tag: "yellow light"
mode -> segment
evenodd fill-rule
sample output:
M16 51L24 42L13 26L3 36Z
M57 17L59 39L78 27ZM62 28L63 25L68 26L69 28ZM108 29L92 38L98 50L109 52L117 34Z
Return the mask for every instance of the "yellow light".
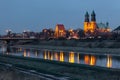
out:
M110 68L112 67L112 56L111 58L108 54L107 59L107 67Z
M62 61L63 63L64 59L64 53L62 52L60 52L60 61Z
M90 61L90 65L95 65L96 63L96 57L95 56L91 56Z
M47 59L47 54L45 50L44 53L44 59Z
M70 52L69 55L69 61L70 63L74 63L74 52Z

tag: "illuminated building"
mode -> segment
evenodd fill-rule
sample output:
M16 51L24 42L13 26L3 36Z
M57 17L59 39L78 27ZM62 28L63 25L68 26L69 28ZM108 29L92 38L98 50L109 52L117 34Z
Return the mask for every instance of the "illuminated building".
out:
M69 36L68 39L73 39L71 38L75 39L79 39L78 30L69 29L68 32L69 32Z
M109 23L108 22L105 24L101 22L102 23L97 23L97 27L99 32L110 32Z
M94 10L91 15L91 21L89 21L89 15L87 11L85 15L84 28L84 32L87 33L89 32L92 33L97 29L96 24L96 16Z
M120 34L120 26L119 26L113 30L114 33L119 34Z
M84 30L85 34L89 34L96 35L100 33L110 32L110 30L108 22L106 24L102 23L98 23L97 25L96 20L96 15L94 11L93 11L91 15L91 22L89 19L89 15L87 11L85 15L84 26Z
M57 24L55 30L54 37L57 38L62 37L66 37L66 33L65 28L63 24Z

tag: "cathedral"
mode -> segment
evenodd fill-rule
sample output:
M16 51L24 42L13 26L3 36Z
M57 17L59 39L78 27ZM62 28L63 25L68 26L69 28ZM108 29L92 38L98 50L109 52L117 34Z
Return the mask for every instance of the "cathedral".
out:
M85 15L84 27L84 31L85 33L89 32L92 33L97 29L96 20L96 15L94 11L93 11L91 15L91 21L89 21L89 15L87 11Z
M93 33L100 32L98 33L110 32L110 30L108 22L106 24L102 23L96 23L96 15L94 11L91 13L91 22L89 19L89 15L87 11L85 15L84 26L84 30L85 34L87 33L91 33L89 34Z

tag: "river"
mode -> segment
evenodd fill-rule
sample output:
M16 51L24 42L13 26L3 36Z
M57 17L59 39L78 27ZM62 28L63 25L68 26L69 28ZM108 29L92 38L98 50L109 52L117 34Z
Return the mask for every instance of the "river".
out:
M98 66L110 68L115 68L120 69L120 56L107 54L108 55L95 54L87 52L86 53L78 52L68 51L70 52L60 51L47 50L43 49L45 50L41 49L43 50L39 49L39 50L34 49L18 48L10 48L5 46L1 46L0 50L2 54L12 55L21 56L28 57L39 58L44 59L57 61L64 62L75 63L80 64L84 64L94 66Z

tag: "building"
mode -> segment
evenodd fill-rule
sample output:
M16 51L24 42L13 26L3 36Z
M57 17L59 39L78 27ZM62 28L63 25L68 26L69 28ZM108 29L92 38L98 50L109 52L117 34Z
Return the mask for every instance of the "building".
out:
M110 30L109 23L107 21L106 24L101 22L102 23L97 23L97 28L99 32L110 32Z
M106 35L106 34L110 33L109 23L107 21L106 25L105 23L98 23L97 25L96 19L96 15L94 11L91 13L91 22L89 19L89 15L87 11L85 15L84 26L84 32L87 38L88 37L96 37L102 34Z
M66 33L65 28L63 24L57 24L55 28L55 30L54 37L57 38L62 37L66 37Z
M97 29L96 20L96 15L94 11L93 11L91 15L91 21L89 21L89 15L87 11L85 15L84 28L84 32L87 33L92 33Z
M120 26L119 26L113 30L114 33L119 34L120 34Z

